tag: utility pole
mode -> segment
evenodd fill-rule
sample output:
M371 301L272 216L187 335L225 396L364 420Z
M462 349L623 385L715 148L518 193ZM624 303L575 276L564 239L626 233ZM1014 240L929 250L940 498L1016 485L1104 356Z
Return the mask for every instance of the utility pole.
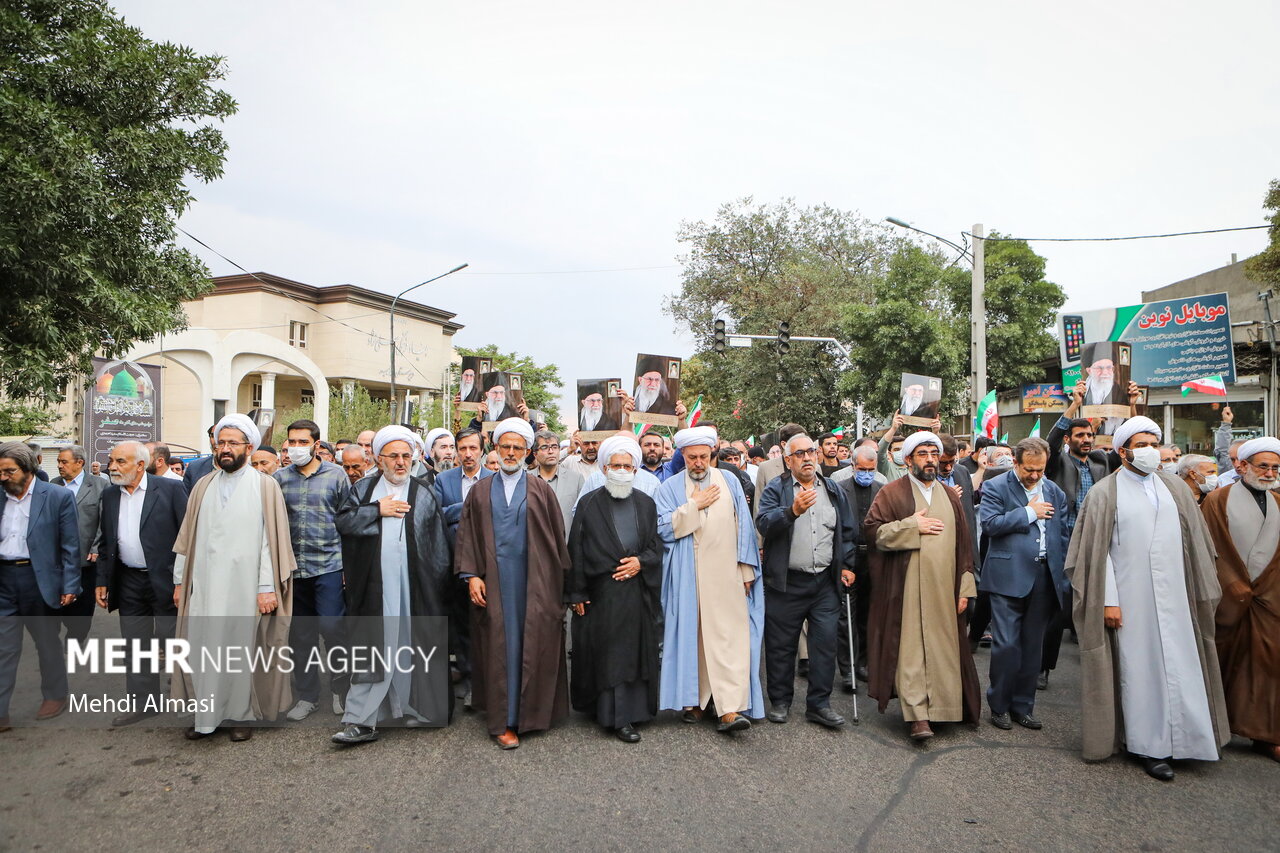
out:
M395 313L399 300L410 291L455 273L469 266L469 263L463 263L446 272L402 290L392 299L389 314L390 370L390 388L391 418L394 423L403 421L397 409L396 368Z
M971 381L972 393L970 420L976 417L978 407L987 393L987 357L985 303L985 244L983 224L974 224L971 233L974 239L972 250L973 254L973 265L971 295L971 361L973 372Z

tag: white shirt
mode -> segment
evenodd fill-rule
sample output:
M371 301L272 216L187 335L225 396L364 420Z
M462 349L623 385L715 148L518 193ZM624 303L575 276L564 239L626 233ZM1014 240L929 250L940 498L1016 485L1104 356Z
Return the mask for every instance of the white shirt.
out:
M229 474L223 471L223 476L219 479L218 483L220 506L225 508L231 497L238 485L238 480L243 477L250 471L255 470L247 462L241 468Z
M506 501L509 506L515 490L521 478L525 473L522 469L510 474L500 470L499 474L502 480Z
M27 543L27 534L35 479L34 474L25 494L18 499L6 492L6 507L0 526L0 559L13 560L29 559L30 555Z
M932 495L933 487L936 481L930 482L927 486L912 474L908 473L908 477L921 495L928 506L931 506Z
M166 468L165 472L161 476L171 479L181 480L183 479L182 475L177 474L170 468Z
M134 491L131 495L123 486L120 490L120 503L117 524L117 541L120 561L127 566L138 569L146 569L146 561L140 538L141 515L147 488L147 476L145 473Z
M1044 519L1038 519L1035 510L1029 506L1025 506L1029 522L1037 525L1039 532L1039 551L1038 556L1043 558L1046 554L1046 548L1045 535L1046 523ZM1044 500L1040 481L1032 491L1022 486L1027 500Z
M474 476L468 476L463 469L461 476L461 494L464 501L472 487L478 482L482 468L478 468Z
M76 477L69 481L64 481L64 486L72 491L73 495L78 498L78 492L84 481L85 472L83 468Z
M1158 509L1159 501L1154 475L1143 475L1130 470L1122 466L1119 470L1121 475L1141 484L1153 508Z

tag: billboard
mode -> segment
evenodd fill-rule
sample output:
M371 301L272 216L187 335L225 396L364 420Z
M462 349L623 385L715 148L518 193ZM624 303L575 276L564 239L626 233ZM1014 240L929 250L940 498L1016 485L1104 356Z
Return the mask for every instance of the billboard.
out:
M1193 380L1219 374L1228 385L1236 381L1227 293L1211 294L1176 298L1137 305L1059 315L1058 326L1064 389L1073 389L1081 376L1081 358L1088 345L1107 341L1122 342L1131 346L1130 378L1140 385L1155 387L1176 387Z
M1069 398L1060 384L1042 383L1028 384L1021 386L1022 412L1027 413L1055 412L1064 411L1069 405Z
M85 392L84 415L85 419L84 444L91 462L97 460L106 469L110 448L123 441L153 442L161 440L161 366L94 357L94 381Z

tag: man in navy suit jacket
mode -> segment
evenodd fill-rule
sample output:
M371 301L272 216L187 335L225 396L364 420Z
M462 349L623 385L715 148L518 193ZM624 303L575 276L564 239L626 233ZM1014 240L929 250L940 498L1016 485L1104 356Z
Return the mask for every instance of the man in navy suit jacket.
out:
M0 732L9 730L9 707L22 650L22 632L24 625L35 641L41 673L43 701L36 714L39 721L60 715L66 709L68 690L66 668L59 637L61 608L73 602L81 591L80 544L75 498L69 489L37 479L38 457L29 447L19 442L0 443L0 481L6 494L0 505Z
M473 485L495 473L482 465L483 452L480 429L468 428L458 432L455 440L458 466L440 473L435 479L434 487L442 515L445 521L446 537L452 554L464 498L464 478L467 494ZM455 658L453 678L457 680L465 679L470 673L469 660L470 638L469 634L470 600L467 584L454 577L449 590L450 615L449 620L450 642Z
M979 585L990 598L992 640L988 700L993 725L1008 730L1014 722L1034 730L1043 726L1032 714L1045 632L1071 588L1063 570L1069 538L1067 501L1064 491L1044 476L1050 453L1046 442L1038 438L1026 438L1014 448L1015 468L984 483L980 511L982 528L989 541Z
M185 491L189 494L194 487L195 483L214 470L214 458L212 454L213 432L214 424L208 428L208 434L211 447L211 455L203 455L185 465L182 481Z
M110 611L119 609L122 638L148 648L153 638L162 644L174 635L177 613L173 603L173 546L187 510L187 493L179 480L146 474L149 452L141 443L129 441L117 445L110 450L109 469L112 483L103 493L101 507L101 538L95 594L98 605ZM133 709L114 718L112 726L130 725L156 713L155 706L148 708L147 698L160 695L160 676L156 670L127 673L126 688L133 700Z

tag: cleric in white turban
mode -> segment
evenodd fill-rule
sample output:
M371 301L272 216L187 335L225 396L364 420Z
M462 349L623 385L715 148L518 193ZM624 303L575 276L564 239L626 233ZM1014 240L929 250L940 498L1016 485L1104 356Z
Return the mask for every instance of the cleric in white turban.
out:
M909 459L916 448L923 444L931 444L937 447L941 453L943 446L941 440L937 435L929 431L917 431L906 438L902 447L902 455L904 460Z
M376 433L372 442L372 448L375 456L381 456L383 448L389 443L395 441L402 441L408 444L411 451L417 455L419 448L420 437L413 431L403 426L394 424L383 427Z
M713 448L718 447L718 436L716 430L711 427L692 427L678 431L673 438L673 444L676 450L682 450L687 447L703 445Z
M1255 454L1265 452L1274 453L1280 456L1280 439L1268 436L1264 436L1244 442L1237 450L1237 460L1246 461Z
M1113 435L1113 448L1125 448L1133 436L1139 433L1149 433L1155 435L1157 443L1162 439L1162 430L1156 422L1144 416L1136 416L1127 419L1118 427Z
M632 458L634 467L639 470L642 459L642 455L639 445L634 438L624 435L615 435L602 442L599 448L597 460L598 467L603 471L609 463L612 456L621 453L628 453Z
M524 439L526 451L532 448L534 439L534 431L528 421L516 417L506 419L500 422L493 432L493 442L495 446L499 445L503 436L509 433L515 433Z
M219 436L224 429L232 429L240 431L250 446L248 453L252 454L261 444L262 439L260 430L252 420L243 414L233 413L224 416L215 426L213 434L215 442L219 440Z

